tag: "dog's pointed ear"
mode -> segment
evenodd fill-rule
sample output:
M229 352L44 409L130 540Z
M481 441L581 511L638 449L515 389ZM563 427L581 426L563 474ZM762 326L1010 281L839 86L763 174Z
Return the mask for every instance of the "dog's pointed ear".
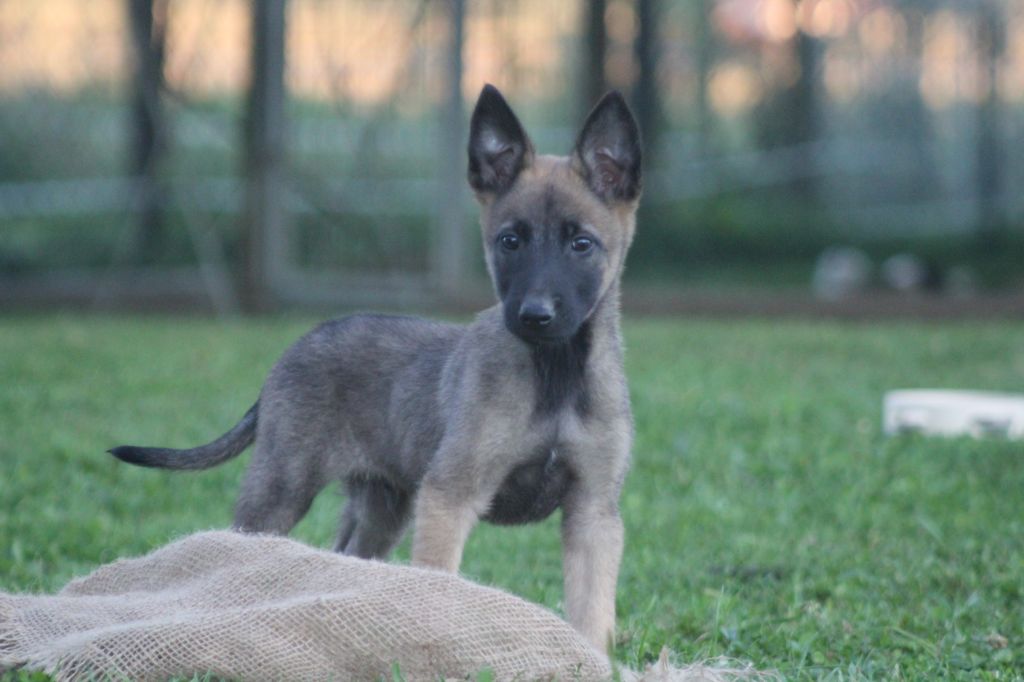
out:
M533 147L522 126L503 96L494 86L487 84L482 90L471 118L468 152L468 181L478 196L499 195L512 186L520 172L531 163L534 155Z
M632 201L638 198L642 189L641 140L638 125L622 95L614 91L605 95L588 116L577 141L574 152L581 174L593 192L607 203Z

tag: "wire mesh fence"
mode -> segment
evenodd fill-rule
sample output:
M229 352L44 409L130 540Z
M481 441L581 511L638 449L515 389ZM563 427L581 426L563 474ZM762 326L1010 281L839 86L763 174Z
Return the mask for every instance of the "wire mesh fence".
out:
M483 82L495 82L507 93L542 151L566 152L595 88L616 87L629 92L647 129L648 181L642 226L630 269L633 277L670 282L716 279L736 269L740 280L756 282L765 263L774 281L806 282L815 257L832 243L854 243L866 249L918 249L947 267L966 257L979 278L1006 285L1021 281L1011 261L1021 254L1024 201L1016 189L1024 178L1024 4L1016 0L597 0L561 3L485 0L283 0L283 100L280 167L282 235L270 254L277 299L300 302L418 302L481 292L470 192L451 183L463 146L453 155L451 137ZM251 183L254 59L260 48L250 1L233 0L0 0L0 290L5 301L66 300L104 304L131 299L201 302L226 312L245 306L254 190ZM462 95L461 117L452 114L451 82Z

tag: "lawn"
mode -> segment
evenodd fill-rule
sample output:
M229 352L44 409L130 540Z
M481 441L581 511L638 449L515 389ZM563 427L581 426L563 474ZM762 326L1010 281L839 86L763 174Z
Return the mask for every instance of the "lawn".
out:
M633 466L621 503L628 536L620 580L618 659L630 667L652 660L665 645L686 661L723 655L743 659L792 679L1024 679L1024 443L884 437L879 426L882 395L886 389L917 386L1021 390L1024 385L1024 323L877 324L627 319L628 364L637 429ZM106 447L125 442L187 446L207 441L232 426L254 400L264 375L281 350L308 327L308 320L217 321L180 318L29 317L0 319L0 590L46 591L117 557L145 552L187 532L227 526L246 455L218 469L192 475L129 468L104 454ZM559 610L562 591L557 517L537 526L511 529L480 526L468 542L464 573ZM328 547L335 531L340 498L325 492L293 535ZM407 541L397 559L408 560Z

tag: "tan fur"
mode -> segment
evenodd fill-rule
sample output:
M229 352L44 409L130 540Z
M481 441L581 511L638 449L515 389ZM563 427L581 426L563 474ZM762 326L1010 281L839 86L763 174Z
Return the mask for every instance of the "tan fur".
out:
M425 485L419 492L416 503L416 530L412 552L414 565L438 568L451 572L457 572L461 562L463 548L471 530L477 520L477 516L471 506L458 501L448 500L444 492Z
M488 425L457 446L461 451L480 453L471 459L485 464L508 456L508 441L518 441L525 452L539 442L551 439L581 474L581 486L563 506L563 567L565 587L566 617L599 649L609 651L614 639L616 585L623 544L623 527L618 510L618 495L629 464L632 433L625 376L622 370L618 287L626 254L634 236L637 201L607 205L595 196L579 174L579 160L573 157L535 156L531 153L514 187L499 199L487 194L476 194L481 205L481 228L489 269L492 251L504 217L541 200L551 186L556 186L588 229L599 237L607 249L607 264L603 271L598 302L589 317L593 320L594 338L590 363L597 368L588 387L596 412L584 421L570 410L542 425L532 424L518 401L481 410L474 423ZM445 508L433 491L417 505L413 562L455 571L468 533L465 519L475 518L473 508L492 497L501 480L482 471L476 473L475 495L462 500L457 508ZM521 350L498 343L499 351L514 359ZM506 394L518 398L524 388L511 386ZM528 360L521 356L522 376L529 376Z

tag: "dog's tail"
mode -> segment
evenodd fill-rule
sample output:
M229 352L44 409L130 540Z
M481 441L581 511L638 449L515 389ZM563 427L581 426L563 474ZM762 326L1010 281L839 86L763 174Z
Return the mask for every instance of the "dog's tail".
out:
M124 462L141 466L179 470L196 470L209 468L220 464L236 456L253 442L255 435L259 402L256 402L233 428L219 438L210 443L190 449L178 449L151 447L143 447L126 445L112 448L108 452Z

